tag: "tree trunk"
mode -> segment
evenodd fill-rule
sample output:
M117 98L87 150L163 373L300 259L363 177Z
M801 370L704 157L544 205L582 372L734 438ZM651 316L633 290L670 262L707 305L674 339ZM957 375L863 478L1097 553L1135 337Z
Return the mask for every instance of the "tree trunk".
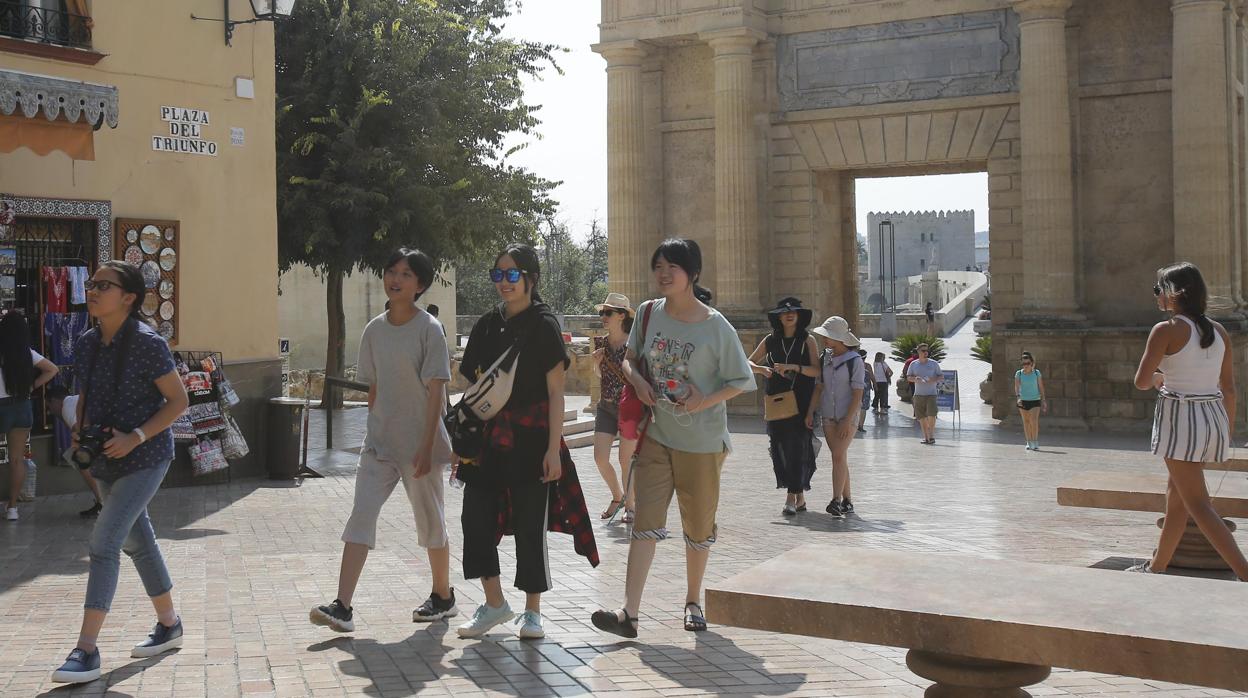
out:
M343 304L343 289L345 274L341 269L332 268L326 271L326 303L328 330L325 373L326 377L342 377L345 369L345 314ZM324 385L321 397L322 408L341 409L343 404L343 394L341 389L332 391L328 379ZM333 400L328 399L332 394Z

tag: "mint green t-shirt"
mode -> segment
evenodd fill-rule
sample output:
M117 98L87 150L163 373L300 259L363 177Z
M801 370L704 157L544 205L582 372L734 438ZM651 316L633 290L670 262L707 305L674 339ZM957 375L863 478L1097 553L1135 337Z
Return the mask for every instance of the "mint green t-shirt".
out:
M718 453L731 448L727 422L727 409L724 403L692 415L662 397L668 387L679 390L682 383L691 382L702 394L709 395L728 385L746 392L756 389L755 381L737 332L723 315L712 309L707 319L697 323L680 322L664 311L665 300L659 298L654 304L645 338L641 336L645 305L639 310L628 343L629 350L644 360L649 368L652 386L659 403L654 409L655 418L646 435L671 449L694 453Z

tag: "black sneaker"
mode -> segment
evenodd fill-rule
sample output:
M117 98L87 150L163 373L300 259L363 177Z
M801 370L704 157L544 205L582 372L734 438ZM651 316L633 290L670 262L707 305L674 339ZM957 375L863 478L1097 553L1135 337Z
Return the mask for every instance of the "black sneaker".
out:
M841 506L841 510L843 514L850 514L854 512L854 506L851 500L847 499L843 499Z
M459 611L456 604L454 590L452 589L449 599L443 599L435 593L431 593L428 599L419 607L413 611L412 618L413 622L431 622L446 618L450 618L458 615Z
M310 613L310 621L315 624L329 627L338 632L350 632L354 630L353 615L352 608L345 607L340 600L335 599L331 604L313 608Z
M153 657L175 648L181 647L183 642L183 626L179 617L173 626L166 626L158 622L153 630L149 635L147 640L134 647L131 656L137 658Z
M97 517L102 508L102 504L97 500L92 507L79 512L79 516L85 518L93 518Z
M834 517L839 518L844 518L845 514L841 507L841 501L833 499L835 500L830 501L825 511Z

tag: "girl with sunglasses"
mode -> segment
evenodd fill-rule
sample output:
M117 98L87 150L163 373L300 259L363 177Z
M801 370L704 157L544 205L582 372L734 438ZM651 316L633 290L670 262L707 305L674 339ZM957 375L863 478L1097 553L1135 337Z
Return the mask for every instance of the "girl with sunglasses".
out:
M1236 391L1231 341L1226 329L1206 316L1208 292L1200 270L1190 263L1179 263L1159 270L1153 291L1158 308L1171 316L1152 328L1135 376L1135 387L1140 390L1156 389L1158 393L1151 441L1153 453L1163 457L1168 473L1165 514L1160 538L1151 560L1129 569L1136 572L1161 573L1168 568L1174 553L1186 530L1189 516L1241 581L1248 581L1248 562L1225 522L1214 509L1205 482L1205 463L1223 463L1229 456L1231 428L1235 421Z
M612 500L599 518L612 519L622 506L626 511L621 521L632 524L634 508L631 492L625 492L621 483L627 483L631 459L636 447L636 434L621 428L620 419L621 414L620 403L624 387L623 360L627 350L627 341L634 322L634 314L628 298L622 294L610 293L604 302L596 307L607 335L594 338L596 348L592 354L595 371L600 378L601 396L596 409L594 445L594 457L600 473L611 492ZM621 436L619 451L621 470L618 478L610 460L612 444L617 434Z
M89 468L102 487L103 503L89 541L90 562L83 619L76 647L52 677L56 683L83 683L100 678L101 660L96 643L117 589L121 551L131 557L158 619L147 639L133 648L131 657L153 657L182 645L183 629L171 593L173 585L146 509L157 492L175 455L171 426L189 403L167 342L138 316L147 290L139 267L125 262L111 261L103 263L86 285L88 313L99 324L79 338L74 349L74 372L82 389L73 441L80 449L86 445L80 437L88 429L105 431L108 436Z
M486 423L482 453L457 465L456 476L465 483L461 520L463 529L463 566L465 579L481 579L486 600L457 631L460 637L475 638L516 617L502 591L498 545L503 535L514 534L516 557L515 586L526 594L525 610L519 620L521 639L544 637L541 615L541 594L551 589L546 536L547 529L573 534L576 550L596 566L598 558L588 514L571 457L562 438L565 372L570 362L563 343L559 321L537 292L541 274L537 252L530 245L512 244L497 258L490 275L502 302L474 325L459 370L472 383L505 353L518 346L511 393L502 411Z
M1021 356L1021 369L1016 371L1014 385L1017 404L1024 428L1027 451L1039 451L1038 443L1039 421L1040 413L1047 413L1047 402L1042 374L1035 366L1035 360L1031 353L1024 351Z

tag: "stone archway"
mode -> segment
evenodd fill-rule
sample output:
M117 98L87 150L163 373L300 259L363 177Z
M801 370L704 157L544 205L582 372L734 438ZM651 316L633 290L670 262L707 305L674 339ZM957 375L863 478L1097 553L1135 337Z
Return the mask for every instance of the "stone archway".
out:
M1200 264L1212 293L1229 301L1219 317L1234 328L1248 323L1248 108L1248 33L1244 0L946 0L603 0L600 53L608 60L611 285L647 296L646 252L669 233L693 237L710 250L708 275L730 317L750 319L781 295L801 295L821 313L857 316L854 184L856 177L985 170L989 177L995 375L1012 375L1012 358L1025 347L1041 358L1051 401L1050 424L1126 426L1147 418L1151 400L1129 384L1134 362L1156 312L1146 293L1156 268L1180 258ZM1008 381L997 381L994 410L1009 418Z

